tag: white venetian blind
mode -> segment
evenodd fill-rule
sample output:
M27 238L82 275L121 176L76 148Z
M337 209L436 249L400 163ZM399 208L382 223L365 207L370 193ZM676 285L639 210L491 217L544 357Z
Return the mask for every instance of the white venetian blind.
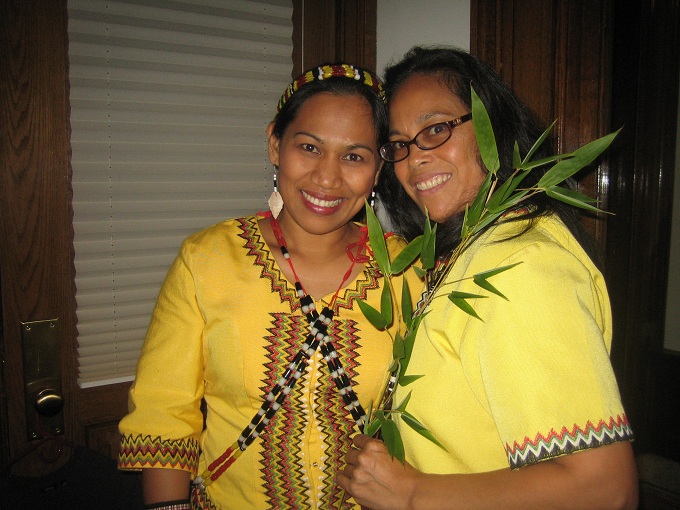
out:
M183 239L192 232L226 219L266 208L266 198L271 188L271 169L266 152L265 127L274 115L277 101L289 81L292 67L292 2L282 0L68 0L74 222L80 385L84 387L131 380L160 284Z

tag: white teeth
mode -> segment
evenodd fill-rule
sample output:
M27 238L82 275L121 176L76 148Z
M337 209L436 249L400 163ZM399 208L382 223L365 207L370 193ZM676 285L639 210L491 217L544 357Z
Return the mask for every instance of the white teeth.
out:
M449 175L438 175L427 181L419 182L416 184L416 188L421 191L429 190L430 189L443 183L447 181L452 177Z
M330 208L334 207L340 204L342 200L340 199L330 201L328 200L323 200L315 198L303 191L302 190L302 194L306 200L313 204L317 206L323 207Z

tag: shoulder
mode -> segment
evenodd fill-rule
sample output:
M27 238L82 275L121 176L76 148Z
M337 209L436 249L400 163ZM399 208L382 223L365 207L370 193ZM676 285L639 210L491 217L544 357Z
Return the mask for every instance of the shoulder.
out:
M607 286L602 274L564 224L558 217L547 216L535 219L529 224L522 222L513 222L495 226L473 243L460 261L462 263L456 270L455 278L459 279L503 267L512 266L509 270L494 275L491 280L511 302L511 306L524 302L530 302L533 309L550 303L559 297L578 296L580 300L601 308L608 303Z
M259 230L257 226L257 216L246 216L248 217L233 218L214 224L191 234L183 241L183 245L188 246L199 246L207 243L211 243L218 240L223 241L238 236L242 236Z
M473 258L477 262L496 263L519 258L532 261L532 264L554 266L560 263L570 262L582 266L590 272L599 272L592 261L566 226L557 216L552 215L532 219L528 221L519 221L502 223L491 228L470 246L467 256Z
M205 228L190 235L184 239L180 248L180 257L187 261L191 260L214 259L218 258L239 256L244 247L257 245L261 249L262 243L256 216L249 216L240 218L232 218Z

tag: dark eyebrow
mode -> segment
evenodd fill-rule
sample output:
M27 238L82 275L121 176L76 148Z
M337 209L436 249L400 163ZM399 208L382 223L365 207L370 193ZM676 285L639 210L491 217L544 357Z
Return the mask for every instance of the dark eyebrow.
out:
M370 146L357 143L354 143L347 146L346 149L349 150L363 149L368 151L373 154L376 151ZM323 146L324 141L317 136L309 132L304 131L301 131L294 133L293 137L297 136L307 136L313 139Z
M372 153L375 151L372 147L361 144L352 144L347 147L348 150L363 149L364 149Z
M323 143L321 139L313 134L309 132L304 131L300 131L293 134L294 137L299 136L307 136L312 138L318 142Z
M421 124L425 123L434 117L439 116L447 117L451 115L447 112L437 111L432 112L427 112L421 115L415 119L416 123ZM400 135L400 131L390 130L388 135ZM427 127L426 125L422 127Z

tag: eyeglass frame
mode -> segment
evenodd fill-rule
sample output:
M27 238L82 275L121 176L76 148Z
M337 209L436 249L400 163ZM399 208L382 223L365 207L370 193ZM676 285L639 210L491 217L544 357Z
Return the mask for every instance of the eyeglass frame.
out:
M387 142L379 147L380 157L387 162L394 163L402 161L409 157L410 153L410 146L415 144L420 150L432 150L441 146L450 139L454 128L463 124L472 119L472 113L468 113L455 119L448 121L434 123L423 128L409 141L395 141ZM448 126L448 136L440 143L431 147L423 147L417 140L423 133L435 126L440 125L440 124ZM403 158L392 160L386 158L383 153L383 148L397 144L402 144L402 148L406 148L406 153Z

